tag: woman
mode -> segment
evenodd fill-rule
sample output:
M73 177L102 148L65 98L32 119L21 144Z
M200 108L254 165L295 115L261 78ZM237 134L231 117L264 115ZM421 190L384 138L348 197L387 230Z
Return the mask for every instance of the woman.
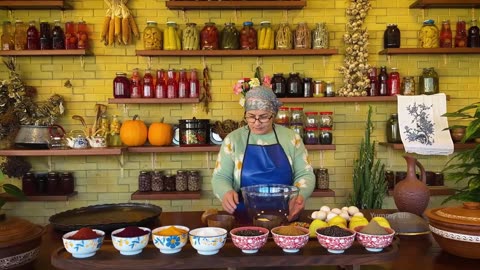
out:
M245 103L245 119L248 125L231 132L225 139L219 153L212 179L212 186L214 194L221 200L224 210L231 214L243 207L243 198L238 193L241 187L262 184L276 184L295 185L301 190L296 200L290 203L290 209L289 220L294 220L305 206L305 199L311 195L315 185L315 180L312 167L308 159L308 155L300 136L288 128L274 125L274 120L281 103L270 88L259 86L247 91Z

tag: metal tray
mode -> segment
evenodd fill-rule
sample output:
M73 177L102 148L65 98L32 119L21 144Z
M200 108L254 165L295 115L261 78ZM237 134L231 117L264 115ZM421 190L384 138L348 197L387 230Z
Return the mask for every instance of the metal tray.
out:
M77 230L83 227L89 227L105 231L106 232L110 232L116 229L128 226L146 226L154 222L159 217L162 212L162 208L158 206L150 204L128 203L122 203L118 204L110 204L94 205L70 210L56 214L50 217L49 221L55 229L66 232L70 231Z

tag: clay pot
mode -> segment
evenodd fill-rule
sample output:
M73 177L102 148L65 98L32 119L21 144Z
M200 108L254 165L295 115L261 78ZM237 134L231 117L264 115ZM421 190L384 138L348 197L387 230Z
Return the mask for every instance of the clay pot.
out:
M394 201L399 211L404 212L408 212L416 214L421 216L427 207L429 202L430 192L426 184L426 173L422 165L415 158L411 156L405 155L404 157L407 163L407 173L406 178L401 181L397 182L394 188ZM416 176L415 169L416 164L420 168L422 181L419 181Z
M5 217L5 215L0 215L0 269L31 269L33 261L38 257L41 242L41 238L44 231L44 228L40 226L23 219L15 217Z
M457 127L459 128L454 128L450 130L452 140L455 142L461 142L463 138L465 135L466 131L466 127Z
M455 207L446 207L430 209L425 212L426 216L428 217L430 229L434 238L442 249L451 254L462 257L476 259L480 259L480 203L474 202L467 202L462 205Z

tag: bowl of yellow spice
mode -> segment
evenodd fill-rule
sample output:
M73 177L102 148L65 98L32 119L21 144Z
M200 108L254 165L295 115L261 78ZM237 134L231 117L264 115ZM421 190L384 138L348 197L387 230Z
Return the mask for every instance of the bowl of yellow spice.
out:
M167 226L163 226L157 228L152 231L152 238L154 245L158 248L161 253L167 254L171 254L180 252L183 246L185 246L188 240L188 233L190 229L188 227L177 225L171 225Z
M383 227L378 224L375 220L371 220L367 225L363 226L359 226L355 228L357 241L369 251L372 252L380 252L386 247L392 244L395 233L393 229L387 227Z

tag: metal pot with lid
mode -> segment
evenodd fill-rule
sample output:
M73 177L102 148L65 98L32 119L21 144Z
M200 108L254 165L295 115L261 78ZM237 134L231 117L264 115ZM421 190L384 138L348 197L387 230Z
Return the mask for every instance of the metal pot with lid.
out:
M19 130L16 136L14 141L16 146L34 149L48 149L48 144L52 135L61 133L63 137L64 132L63 128L58 125L45 126L37 125L22 125Z
M179 142L180 146L202 146L209 145L210 135L210 119L196 119L195 117L192 119L187 119L179 120L179 136L180 134Z

